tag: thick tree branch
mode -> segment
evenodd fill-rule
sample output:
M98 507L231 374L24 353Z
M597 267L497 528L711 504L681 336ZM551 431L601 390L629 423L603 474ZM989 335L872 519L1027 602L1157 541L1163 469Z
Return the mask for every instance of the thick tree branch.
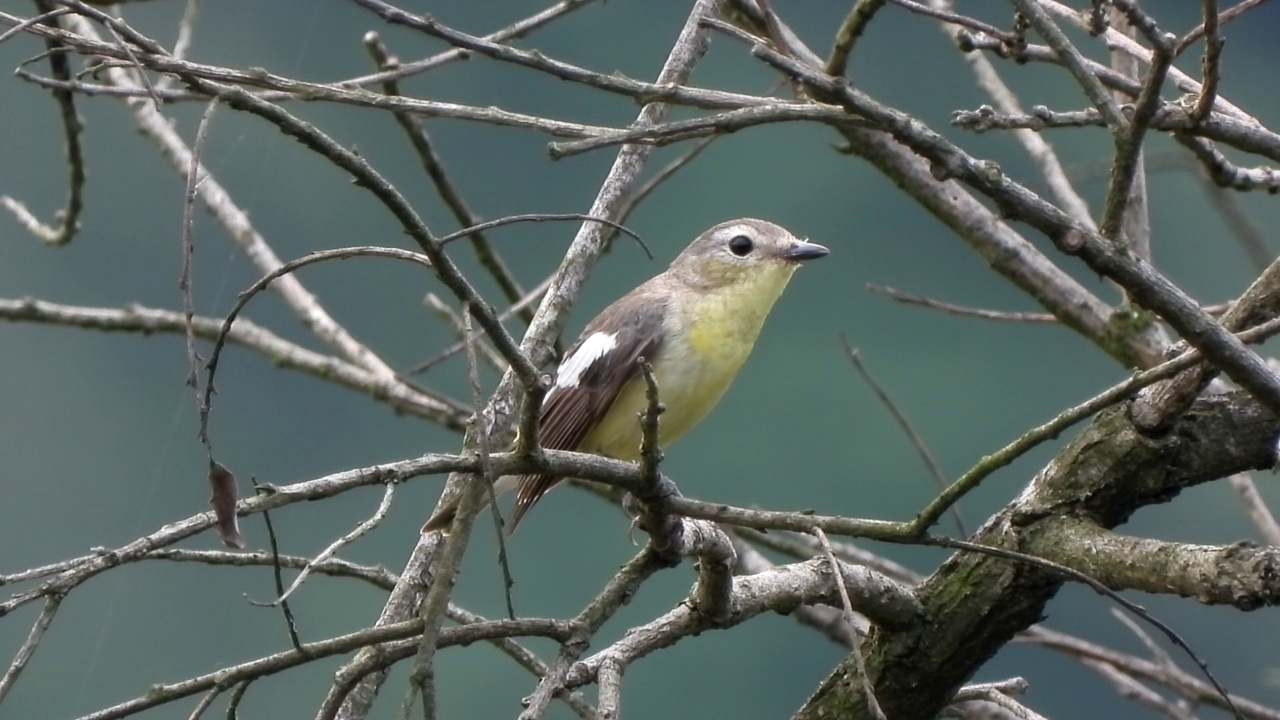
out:
M840 593L826 558L817 557L807 562L781 566L752 575L734 577L728 616L721 622L699 612L694 603L682 603L661 617L631 630L625 637L573 666L566 679L568 688L594 682L603 662L611 661L625 666L655 651L707 630L734 626L764 612L790 613L802 604L841 605ZM850 596L854 609L886 627L898 629L911 626L917 622L919 608L912 592L884 576L861 567L841 564L842 580Z
M1025 549L1041 557L1061 563L1085 573L1114 589L1130 589L1189 597L1206 604L1224 604L1246 611L1280 604L1280 548L1260 546L1246 542L1223 546L1197 545L1121 535L1102 528L1087 519L1076 517L1059 517L1040 524L1036 532L1028 537Z
M544 362L582 284L605 248L612 229L596 221L583 224L566 253L521 343L521 352L537 366ZM684 83L706 50L705 32L700 27L701 20L716 10L720 0L699 0L692 9L657 78L657 84L674 87ZM638 176L652 150L647 146L626 145L619 152L588 213L593 217L612 219L624 207L627 191ZM517 404L520 398L515 374L508 372L482 413L496 437L483 439L498 448L509 435L510 419L517 415ZM342 708L342 717L365 717L386 673L375 673L355 688ZM393 595L402 601L385 609L377 623L395 622L416 609L404 600L418 600L421 596L406 589ZM415 546L412 561L426 571L429 559L438 550L439 534L424 534ZM661 122L670 110L664 103L649 103L640 112L635 124L643 126ZM447 485L439 503L450 503L461 493L466 496L467 476L453 475ZM557 687L566 662L577 655L565 653L549 670L547 687ZM402 584L408 586L422 581L423 576L406 571L402 576ZM540 393L524 393L526 403L540 402Z
M1192 115L1184 105L1177 103L1165 103L1157 108L1149 122L1149 129L1203 138L1280 162L1280 134L1260 125L1254 125L1220 113L1211 114L1195 126L1191 126ZM1025 129L1039 131L1059 128L1104 127L1105 123L1096 109L1055 111L1043 106L1035 106L1027 113L999 111L984 106L974 110L956 111L952 116L952 124L978 132L997 130ZM1125 103L1121 108L1130 112L1134 106Z
M1026 551L1030 540L1065 516L1087 516L1103 528L1116 527L1142 506L1166 501L1182 489L1248 469L1273 466L1280 420L1256 403L1238 394L1202 398L1179 421L1177 431L1154 441L1135 431L1120 408L1103 414L1040 473L1015 501L991 518L974 536L975 543ZM932 719L954 690L1018 632L1035 624L1064 580L1051 571L962 552L952 557L920 587L918 594L926 613L922 625L893 634L874 629L866 644L868 670L887 715L899 720ZM796 717L800 720L834 716L864 718L864 703L847 682L847 660L826 680Z
M823 74L758 43L751 52L793 78L829 96L837 98L851 111L875 121L898 141L933 162L936 178L956 178L992 199L1006 216L1024 221L1047 235L1064 252L1081 258L1089 267L1121 285L1135 302L1159 315L1225 373L1271 408L1280 412L1280 377L1259 358L1213 320L1184 291L1146 263L1007 177L995 163L977 160L912 117L878 103L844 81Z

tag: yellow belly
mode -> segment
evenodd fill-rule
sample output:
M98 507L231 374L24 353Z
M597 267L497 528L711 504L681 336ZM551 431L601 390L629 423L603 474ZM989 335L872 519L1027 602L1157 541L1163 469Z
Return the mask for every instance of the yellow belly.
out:
M680 437L705 417L725 393L750 353L770 308L790 277L789 270L773 287L763 288L766 297L760 297L760 288L735 288L736 292L716 292L704 297L695 305L670 314L667 320L667 340L653 362L660 400L666 407L659 424L659 445L665 447ZM625 386L604 418L584 439L579 450L626 460L638 459L642 436L639 414L647 410L646 383L639 375ZM756 291L749 301L745 296Z
M680 364L680 372L672 372L671 357L660 359L655 368L660 400L666 409L659 419L659 446L666 447L703 419L725 393L745 358L745 353L741 359L730 356L717 356ZM637 377L625 386L604 418L584 440L580 450L626 460L638 459L642 436L640 413L647 411L646 384L643 377Z

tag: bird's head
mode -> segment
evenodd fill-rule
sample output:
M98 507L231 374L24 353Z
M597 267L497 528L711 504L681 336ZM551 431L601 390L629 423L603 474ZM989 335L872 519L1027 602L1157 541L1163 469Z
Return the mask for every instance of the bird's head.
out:
M830 253L826 247L799 239L779 225L761 219L745 218L721 223L702 233L672 262L669 272L692 287L709 290L736 285L748 286L761 285L783 287L802 261L820 258Z

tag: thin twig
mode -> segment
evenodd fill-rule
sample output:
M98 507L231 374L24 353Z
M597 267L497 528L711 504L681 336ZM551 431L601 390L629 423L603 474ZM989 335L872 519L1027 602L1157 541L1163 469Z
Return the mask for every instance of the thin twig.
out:
M1114 607L1109 609L1110 614L1130 631L1147 649L1155 661L1167 667L1175 667L1176 663L1170 654L1163 649L1140 624L1120 609Z
M194 239L194 208L200 177L201 159L211 120L218 104L216 100L209 102L199 122L188 165L182 211L182 229L181 240L182 266L179 284L186 326L186 344L188 368L186 383L194 392L199 417L203 418L208 416L208 394L200 389L199 374L202 362L196 348L193 322L195 311L192 284L192 263L195 250ZM207 423L201 422L198 437L205 449L209 460L213 462L213 450L207 432Z
M1054 315L1046 313L999 311L963 306L906 293L889 286L867 283L865 286L867 290L904 304L918 306L936 310L951 314L1000 321L1036 323L1059 323Z
M713 135L699 139L687 150L662 168L627 196L625 203L618 211L619 222L625 223L633 211L659 187L695 159L720 136Z
M261 278L238 296L237 300L223 321L222 328L206 363L207 377L200 406L200 433L207 433L207 425L211 407L211 397L215 390L214 379L226 338L239 314L251 299L278 279L291 275L294 271L315 263L357 257L383 257L409 261L431 269L434 265L430 258L420 253L394 248L365 246L342 248L315 252L281 265Z
M302 645L300 649L290 649L172 683L160 683L151 687L146 694L83 716L77 720L119 720L217 687L278 673L325 658L343 655L362 648L402 640L401 653L392 659L403 659L405 647L412 651L414 639L423 631L423 621L415 619L376 628L366 628L356 632ZM542 636L556 639L564 637L564 624L560 621L537 619L499 620L448 628L441 631L439 643L443 647L465 645L494 638Z
M681 520L671 512L666 503L666 498L679 493L669 481L664 481L660 471L663 454L660 446L660 418L667 408L660 401L659 387L653 367L643 356L635 361L646 384L646 406L638 418L642 431L640 454L641 486L633 495L642 504L635 524L650 535L652 545L668 555L664 557L671 561L678 561L678 538L681 531Z
M1105 237L1121 241L1126 212L1131 203L1130 197L1141 168L1141 154L1143 139L1161 103L1160 94L1173 60L1173 36L1150 30L1148 39L1153 43L1153 56L1129 122L1113 130L1116 152L1101 220L1098 225L1099 232ZM1125 7L1123 3L1116 7Z
M434 720L434 657L439 650L443 634L442 623L452 589L460 568L477 515L488 492L487 482L474 474L468 474L453 522L436 558L431 585L427 590L417 614L424 626L415 644L416 648L405 699L401 706L402 712L407 716L415 690L423 696L425 720ZM469 450L477 448L479 443L488 441L472 436L464 447ZM481 468L490 473L487 458ZM348 705L343 697L343 707ZM478 416L484 411L477 410Z
M827 74L836 76L845 75L848 59L858 38L862 35L874 16L885 4L887 0L856 0L851 10L846 16L837 30L832 48L824 69Z
M527 213L507 216L478 224L443 236L438 241L443 245L476 232L483 231L512 224L527 222L569 221L575 220L587 223L593 222L605 225L617 232L623 233L633 238L651 261L654 256L640 236L620 223L604 218L581 213Z
M951 504L974 488L985 478L1035 447L1056 437L1068 428L1102 410L1124 400L1143 388L1163 379L1169 378L1201 361L1199 353L1185 353L1180 356L1148 370L1136 374L1085 402L1060 413L1051 420L1029 431L996 452L986 456L941 493L918 514L913 524L921 533L932 526ZM1238 334L1243 342L1258 342L1280 331L1280 317Z
M778 101L773 104L740 108L689 119L669 121L648 126L598 132L586 138L549 143L548 150L554 160L620 144L639 143L660 147L696 138L718 136L766 124L806 121L817 122L836 127L872 127L867 120L830 105Z
M393 112L393 116L406 135L425 172L432 182L437 192L461 227L476 227L481 221L466 202L457 186L450 177L422 121L417 117L405 112ZM474 230L469 236L477 259L494 280L509 302L515 302L525 294L518 281L481 230ZM380 71L395 70L399 65L398 59L391 55L375 31L365 33L364 43ZM396 96L401 94L398 79L390 78L382 81L383 90L387 95ZM532 309L519 314L526 325L532 318Z
M1219 187L1242 191L1261 189L1273 194L1280 191L1280 170L1266 166L1250 168L1242 168L1233 163L1209 141L1200 137L1194 137L1185 132L1175 132L1173 136L1177 142L1187 148L1204 169L1204 174Z
M1224 25L1240 16L1247 11L1262 5L1269 0L1243 0L1217 16L1217 22L1219 26ZM1197 40L1205 35L1207 28L1207 21L1202 23L1182 37L1178 42L1175 48L1175 54L1180 55Z
M1055 150L1040 133L1018 130L1013 135L1038 167L1050 190L1061 206L1075 219L1092 226L1094 222L1088 205L1074 188ZM1018 99L1011 88L1005 83L990 60L981 53L967 52L964 57L974 74L977 85L988 94L1002 113L1020 113L1021 109ZM952 7L952 0L931 0L934 9L949 11ZM948 28L943 24L944 31Z
M1171 627L1156 617L1144 607L1127 599L1087 574L1048 560L1000 548L933 536L926 543L957 549L971 550L996 557L1001 557L1029 564L1056 572L1084 584L1115 603L1135 617L1155 628L1196 664L1237 720L1244 720L1232 697L1209 669L1208 663Z
M53 226L43 223L19 200L8 195L0 195L0 205L10 211L18 223L41 241L55 246L68 244L80 229L80 217L84 204L83 194L86 178L84 149L81 141L84 128L83 122L76 110L73 91L54 88L52 95L58 107L66 149L66 159L69 169L67 198L62 210L55 214ZM69 81L71 77L70 64L65 54L60 51L64 48L62 41L46 37L51 74L56 80ZM35 0L39 15L19 24L23 30L37 24L59 29L59 17L66 13L66 9L55 8L48 0ZM16 27L0 37L0 43L17 33L20 29Z
M352 389L376 401L386 403L397 411L436 423L449 430L461 430L470 411L464 404L434 392L400 381L390 382L342 358L321 354L286 340L245 318L239 318L225 337L226 343L243 347L260 355L276 367L295 370ZM113 332L126 332L148 335L159 333L181 335L191 326L199 337L216 341L222 333L223 318L196 316L189 325L183 313L137 305L115 308L66 305L31 299L0 299L0 319L17 322L32 322Z
M1113 238L1123 244L1144 261L1151 262L1151 229L1144 148L1138 146L1132 158L1133 176L1124 201L1124 208ZM1141 73L1138 60L1120 48L1111 51L1111 67L1120 74L1137 79ZM1110 25L1115 32L1119 32L1128 37L1136 37L1137 30L1118 7L1110 7ZM1122 160L1124 135L1113 135L1113 142L1117 150L1111 163L1112 171L1108 176L1112 182L1115 178L1115 169ZM1122 91L1113 90L1113 95L1117 103L1125 103L1128 98ZM1125 307L1132 310L1132 305L1126 292ZM1168 346L1168 338L1160 338L1160 345Z
M255 603L253 604L271 607L281 605L296 591L319 564L326 562L345 546L366 535L380 524L389 512L396 485L394 482L385 484L383 496L373 515L363 521L350 531L334 541L308 563L295 578L286 591L278 594L276 599L268 603Z
M932 6L927 5L911 0L892 0L893 4L901 7L913 13L937 19L945 23L978 31L1007 43L1012 42L1013 38L1012 34L997 27L970 17L953 12L948 8L938 7L936 3Z
M1056 53L1061 64L1068 69L1094 106L1101 114L1110 130L1116 134L1128 124L1113 99L1097 76L1088 68L1087 62L1081 53L1041 6L1038 0L1012 0L1020 13L1025 17Z
M490 439L492 428L479 410L474 416L475 425L472 430L480 458L482 479L487 486L489 504L493 518L498 547L498 559L503 578L505 600L508 617L514 620L516 616L511 591L515 583L510 567L506 546L506 535L503 531L504 523L497 501L495 485L497 481L490 459ZM467 347L468 377L474 405L478 408L484 408L482 388L477 359L477 345L471 324L471 314L463 310L463 337Z
M343 86L360 86L393 81L432 70L452 62L469 59L473 53L463 48L453 48L424 59L399 64L394 70L390 69L376 73L338 81L332 84ZM555 20L597 0L560 0L551 6L501 29L484 36L482 40L499 43L521 38Z
M862 617L854 618L860 623L856 626L849 626L844 619L842 609L834 606L820 605L800 605L791 615L801 625L811 627L842 648L847 649L852 647L851 633L869 631L871 624ZM778 566L766 557L737 528L732 534L734 550L737 556L737 564L734 568L734 574L739 577L753 575L773 570ZM814 555L810 551L799 560L810 560ZM816 541L809 535L809 540L816 546ZM759 537L767 533L754 533Z
M1193 125L1198 124L1208 117L1212 111L1220 79L1220 60L1224 42L1220 32L1217 0L1202 0L1204 20L1203 24L1206 42L1204 53L1202 59L1202 89L1191 116ZM1178 52L1175 46L1174 53Z
M238 683L233 690L229 698L225 716L226 720L241 720L239 713L239 707L252 681L246 679Z
M453 333L459 337L459 341L465 348L474 345L474 350L478 357L484 360L485 364L499 373L505 372L507 366L505 361L490 345L466 330L470 325L470 316L465 313L461 314L455 311L438 296L434 293L429 292L424 297L424 303L430 311L446 324ZM484 402L482 397L478 401L473 399L473 403L478 402Z
M500 321L504 321L515 315L525 308L533 306L540 302L552 283L553 276L549 276L518 301L499 313L497 317ZM404 371L403 375L408 376L425 373L446 360L466 350L465 340L459 340L453 344Z
M1234 491L1246 515L1253 524L1266 544L1274 546L1280 546L1280 525L1259 492L1257 487L1250 475L1246 473L1239 473L1228 478L1229 484Z
M1118 695L1165 716L1170 720L1199 720L1197 715L1184 703L1180 703L1167 699L1132 676L1109 664L1089 659L1082 659L1081 664L1102 676L1115 690Z
M272 563L273 578L277 596L284 595L284 586L282 574L282 566L279 561L280 555L277 537L270 512L264 510L262 514L267 534L273 562ZM286 627L294 650L301 650L302 644L299 636L295 619L287 599L281 601L279 605L286 622ZM273 490L266 486L261 486L255 478L251 478L252 483L259 494L270 494Z
M194 34L195 23L199 7L199 0L187 0L182 17L179 22L177 35L174 41L172 53L175 58L182 59L187 57ZM161 86L167 78L163 78L156 85Z
M850 634L852 639L851 654L864 698L871 716L879 720L887 720L884 712L875 696L873 687L869 677L861 650L861 644L858 634L855 630ZM825 533L819 528L815 528L813 532L822 546L830 565L833 581L836 585L841 599L845 621L852 628L856 626L852 603L843 580L843 574L833 549Z
M939 492L945 491L949 484L942 470L924 440L904 412L871 373L862 360L858 349L854 348L845 333L841 332L840 339L846 354L855 370L889 412L918 455ZM966 525L958 504L954 504L949 508L961 536L967 536Z
M587 648L589 640L603 624L620 610L626 598L630 598L644 581L669 564L663 560L650 544L634 557L613 576L605 587L570 623L573 630L571 637L562 642L560 651L547 673L526 701L524 710L519 714L519 720L541 720L554 697L567 689L566 680L577 659Z
M1157 663L1115 651L1097 644L1039 626L1033 626L1013 641L1031 643L1056 651L1083 662L1093 661L1113 667L1129 675L1164 685L1199 705L1204 705L1226 710L1226 704L1208 683L1178 668L1169 668ZM1254 701L1238 696L1232 696L1235 706L1250 720L1280 720L1280 712Z
M549 667L536 655L512 638L490 638L488 642L510 657L517 663L539 677L546 676ZM559 698L568 705L572 711L584 720L601 720L595 708L577 691L569 691L561 694ZM484 618L452 604L447 608L447 616L452 620L464 625L488 621Z
M24 19L16 19L10 29L0 35L0 45L21 34L34 25L43 24L47 25L54 19L75 12L70 8L58 7ZM47 53L54 54L54 49L50 48Z
M188 720L199 720L212 705L215 700L225 689L223 686L217 685L204 694L199 701L188 717Z
M139 559L178 562L201 563L213 566L251 567L268 566L301 570L309 565L313 572L337 578L349 578L361 580L376 588L387 591L391 590L397 579L396 575L383 567L360 565L338 558L330 558L317 563L314 558L294 555L283 555L264 552L232 552L212 550L198 550L178 548L157 548Z
M1017 692L1025 692L1028 687L1027 682L1019 677L1009 681L968 686L957 692L952 702L966 702L976 700L981 700L992 704L1007 712L1018 720L1049 720L1047 718L1013 699L1010 694Z

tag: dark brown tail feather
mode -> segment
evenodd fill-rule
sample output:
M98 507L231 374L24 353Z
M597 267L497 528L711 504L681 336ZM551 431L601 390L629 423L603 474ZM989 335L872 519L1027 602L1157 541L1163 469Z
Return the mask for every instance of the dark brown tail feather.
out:
M520 478L518 483L516 497L511 516L507 521L506 530L507 535L511 536L525 515L546 493L561 482L562 478L551 475L527 475Z

